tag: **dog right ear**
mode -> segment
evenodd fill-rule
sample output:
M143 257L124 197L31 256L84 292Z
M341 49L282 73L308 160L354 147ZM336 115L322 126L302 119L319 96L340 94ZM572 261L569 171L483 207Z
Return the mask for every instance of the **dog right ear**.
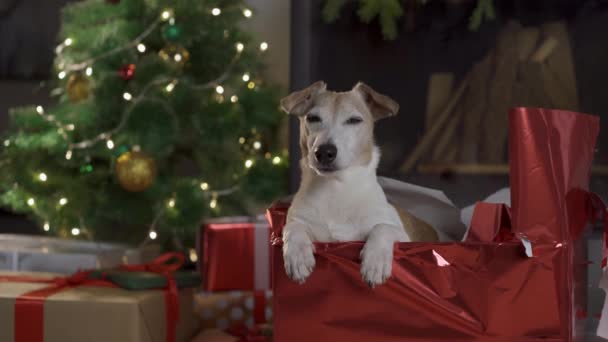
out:
M286 113L301 116L307 114L314 102L314 98L326 90L326 83L322 81L318 81L303 90L294 92L281 100L280 103L281 107Z

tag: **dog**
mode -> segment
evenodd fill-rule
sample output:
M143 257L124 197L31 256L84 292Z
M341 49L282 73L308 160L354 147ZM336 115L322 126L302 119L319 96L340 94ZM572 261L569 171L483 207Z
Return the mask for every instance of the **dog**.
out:
M373 131L375 121L398 114L399 105L392 99L375 91L369 86L360 82L347 92L327 91L325 82L319 81L302 90L294 92L281 100L281 108L289 114L299 117L302 179L300 186L288 211L286 224L283 230L283 254L286 273L294 281L302 283L309 277L315 266L313 242L365 241L361 254L361 274L364 281L371 287L384 283L391 275L394 243L413 241L412 236L424 232L432 232L424 223L390 204L377 180L376 171L380 157L380 152L374 141ZM423 233L417 239L434 239Z

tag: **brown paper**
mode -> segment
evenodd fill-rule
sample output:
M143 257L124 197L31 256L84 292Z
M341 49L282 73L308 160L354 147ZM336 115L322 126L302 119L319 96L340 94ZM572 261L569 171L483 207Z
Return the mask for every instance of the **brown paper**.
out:
M206 292L197 293L194 298L195 312L201 317L203 329L215 329L224 330L231 326L238 324L244 324L250 327L254 325L254 310L255 300L253 292L243 291L231 291L229 292L212 293ZM264 313L267 324L272 321L272 291L266 291Z
M47 298L44 304L44 342L105 342L109 341L132 342L166 342L165 301L165 293L161 290L133 291L116 288L109 288L86 286L82 286L64 290ZM0 341L12 342L14 338L14 313L15 299L27 292L43 288L49 285L43 284L12 282L0 282ZM193 312L193 289L184 289L179 292L180 317L177 327L177 342L187 342L197 331L197 322Z

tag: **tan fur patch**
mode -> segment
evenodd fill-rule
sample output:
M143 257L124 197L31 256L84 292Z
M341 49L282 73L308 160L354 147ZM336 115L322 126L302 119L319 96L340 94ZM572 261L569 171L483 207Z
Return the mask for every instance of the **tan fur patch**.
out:
M422 220L414 216L405 210L404 210L394 205L393 206L397 211L402 222L404 229L410 238L412 242L420 241L431 242L436 241L440 241L436 231L429 224Z

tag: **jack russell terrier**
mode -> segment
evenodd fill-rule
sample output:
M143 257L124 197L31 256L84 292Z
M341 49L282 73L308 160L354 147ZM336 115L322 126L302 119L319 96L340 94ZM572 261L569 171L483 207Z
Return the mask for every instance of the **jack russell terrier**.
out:
M361 273L364 281L371 287L384 283L391 275L394 242L437 241L437 234L428 224L390 204L375 175L381 153L374 142L373 132L374 124L377 120L397 114L399 106L394 100L378 93L364 83L358 83L352 90L345 92L326 91L326 83L319 81L302 90L293 93L281 100L281 106L284 111L300 118L300 137L302 181L288 212L287 221L283 231L283 249L285 269L288 277L302 284L311 273L315 265L313 242L366 241L361 253Z

